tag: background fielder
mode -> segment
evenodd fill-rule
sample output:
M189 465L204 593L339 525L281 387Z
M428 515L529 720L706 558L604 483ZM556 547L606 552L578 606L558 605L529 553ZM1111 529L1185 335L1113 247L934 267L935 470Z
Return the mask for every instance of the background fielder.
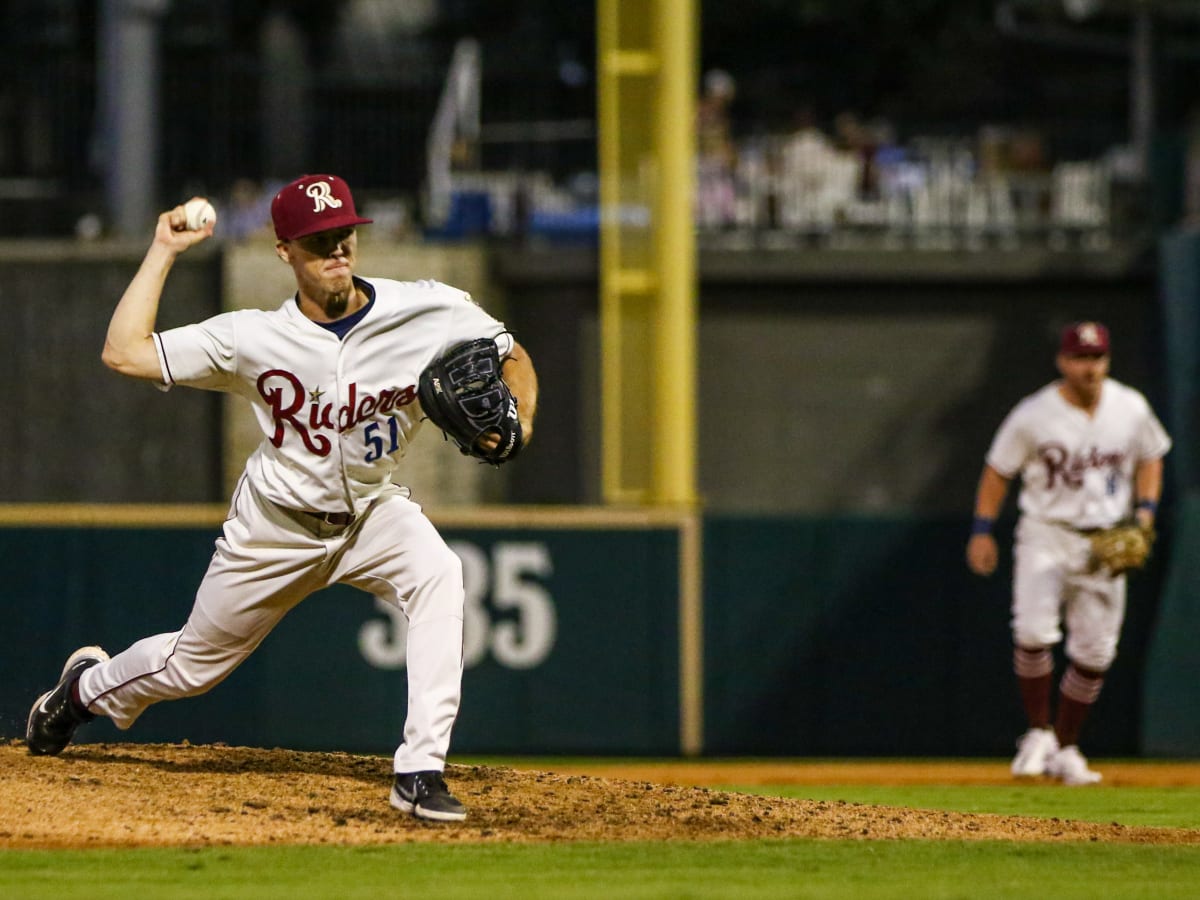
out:
M1002 423L989 450L977 492L974 523L967 551L968 566L978 575L994 572L998 553L992 530L1012 478L1020 475L1019 518L1015 536L1012 617L1015 671L1029 728L1020 739L1011 770L1016 776L1050 775L1068 784L1089 784L1100 780L1078 748L1079 733L1114 659L1125 612L1126 575L1093 570L1090 534L1133 516L1144 529L1152 529L1162 484L1162 460L1172 443L1142 393L1107 377L1110 363L1108 329L1098 322L1081 322L1064 328L1056 361L1062 378L1020 401ZM1051 648L1062 641L1065 623L1067 667L1060 682L1057 710L1050 726L1054 661Z
M240 394L250 402L263 435L235 490L227 521L186 623L180 631L146 638L111 659L98 647L83 648L68 658L58 685L35 702L26 730L33 753L60 753L79 724L101 714L127 729L150 703L206 692L234 671L290 609L313 592L339 581L362 589L401 609L409 621L407 648L408 706L402 741L394 756L393 806L426 819L462 820L466 813L441 777L461 694L464 592L461 565L405 488L392 484L392 474L423 420L416 392L421 371L453 345L473 338L494 338L504 360L502 374L517 400L524 439L532 434L538 382L528 355L503 327L461 291L435 282L400 282L356 277L357 226L371 221L357 216L349 187L335 175L312 175L286 185L271 203L277 255L294 273L298 290L273 311L239 310L163 333L153 331L163 286L176 256L212 235L212 225L188 231L182 205L160 215L153 242L112 316L103 355L108 366L132 377Z

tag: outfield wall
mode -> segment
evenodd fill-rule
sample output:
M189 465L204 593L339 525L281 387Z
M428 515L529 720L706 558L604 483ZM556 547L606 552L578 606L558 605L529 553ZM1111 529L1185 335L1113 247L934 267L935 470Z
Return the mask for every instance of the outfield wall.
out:
M949 519L708 516L702 521L664 513L510 507L431 515L465 563L468 599L464 700L452 750L456 753L675 754L841 756L1004 756L1022 727L1007 643L1007 553L997 577L984 581L968 575L962 560L966 522ZM0 737L20 736L30 701L54 679L62 660L74 647L97 641L114 653L145 634L178 629L208 560L224 507L38 507L0 507L0 615L8 639L0 661ZM311 598L290 614L247 663L207 696L152 707L128 734L99 721L82 733L89 740L181 741L389 753L401 729L405 698L402 622L363 593L337 586ZM1122 649L1084 739L1093 755L1134 756L1144 751L1143 735L1162 731L1152 718L1144 721L1142 697L1159 587L1169 561L1169 530L1151 567L1131 581L1130 613ZM1162 671L1180 663L1169 651L1156 657L1156 691L1173 680ZM1200 746L1175 743L1165 755L1196 755Z
M698 683L698 639L690 656L678 636L699 602L688 569L696 565L697 534L693 517L649 512L566 511L550 514L524 508L433 517L464 564L466 588L464 701L454 741L457 751L674 754L699 739L696 702L681 683ZM54 679L63 658L78 646L96 642L114 654L142 636L181 628L207 563L225 511L222 507L86 507L0 508L0 614L10 641L0 660L0 737L21 735L30 701ZM310 598L284 620L251 658L215 690L203 697L152 707L126 736L103 720L87 730L88 740L187 741L387 752L401 733L405 708L404 617L360 591L337 585Z

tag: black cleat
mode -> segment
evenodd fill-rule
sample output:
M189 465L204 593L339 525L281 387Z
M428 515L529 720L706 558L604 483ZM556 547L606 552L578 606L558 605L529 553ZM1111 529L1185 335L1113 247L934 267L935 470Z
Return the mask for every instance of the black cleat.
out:
M420 772L395 775L390 798L391 805L402 812L411 813L418 818L435 821L456 822L466 820L466 808L448 790L441 771L424 771Z
M78 726L95 718L94 714L80 708L72 698L72 689L84 671L109 659L108 654L98 646L87 646L77 650L67 659L58 682L54 688L39 697L31 709L27 723L26 740L30 753L36 755L57 755L69 744Z

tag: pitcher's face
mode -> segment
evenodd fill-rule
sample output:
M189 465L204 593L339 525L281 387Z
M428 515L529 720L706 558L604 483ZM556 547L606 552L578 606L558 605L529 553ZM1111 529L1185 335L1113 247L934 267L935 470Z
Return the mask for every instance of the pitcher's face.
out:
M353 226L319 232L289 241L282 241L277 244L277 254L292 267L301 296L310 299L323 309L329 318L336 319L344 313L353 290L353 273L357 258L357 234Z

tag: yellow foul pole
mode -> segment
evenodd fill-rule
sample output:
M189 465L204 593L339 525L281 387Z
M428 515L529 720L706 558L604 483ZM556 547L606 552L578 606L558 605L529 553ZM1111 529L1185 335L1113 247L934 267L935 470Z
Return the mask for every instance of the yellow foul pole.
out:
M644 503L690 508L696 504L696 272L693 209L695 152L696 0L598 0L600 202L601 206L600 285L602 456L602 490L606 503Z
M695 119L696 45L695 0L657 0L655 36L661 61L661 75L658 79L656 153L658 160L658 193L655 215L655 267L659 275L658 313L655 323L655 385L652 495L656 503L692 507L696 501L696 395L697 293L693 207L695 159Z
M600 193L600 329L602 448L602 492L606 504L638 504L673 510L680 524L679 617L680 746L685 755L698 755L703 750L703 693L702 522L697 501L696 430L697 287L693 208L695 156L696 0L597 0Z

